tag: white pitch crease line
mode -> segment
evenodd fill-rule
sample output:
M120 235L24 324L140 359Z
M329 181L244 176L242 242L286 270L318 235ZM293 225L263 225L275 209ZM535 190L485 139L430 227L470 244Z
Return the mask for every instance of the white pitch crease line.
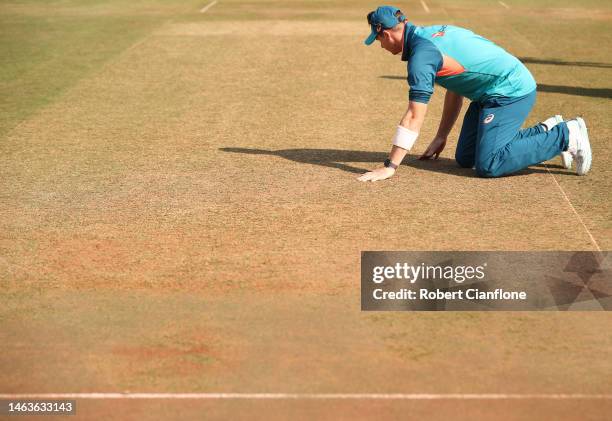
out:
M205 6L201 9L200 8L200 13L204 13L216 4L217 4L217 0L213 0L213 1Z
M429 8L425 2L424 0L420 0L420 2L422 6L426 13L430 13L430 9Z
M176 399L211 400L235 400L239 399L258 400L359 400L363 399L378 400L571 400L575 399L592 400L612 400L612 394L508 394L498 393L464 394L457 393L445 394L391 393L387 394L375 393L23 393L19 394L0 394L0 399Z
M545 164L546 169L551 176L561 192L564 198L567 202L581 224L584 228L595 248L600 252L602 251L595 239L581 217L572 204L567 195L561 186L558 182L556 178L549 169L547 165Z
M507 9L511 9L510 8L507 4L502 1L498 1L498 3L502 6Z

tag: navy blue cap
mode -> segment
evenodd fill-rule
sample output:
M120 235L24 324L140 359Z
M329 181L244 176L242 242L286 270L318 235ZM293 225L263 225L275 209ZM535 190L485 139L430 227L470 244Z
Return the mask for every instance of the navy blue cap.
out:
M377 35L383 30L393 28L399 23L403 22L407 19L398 8L391 6L380 6L374 11L370 12L367 16L368 22L371 27L371 34L365 39L364 43L367 45L371 45L375 40Z

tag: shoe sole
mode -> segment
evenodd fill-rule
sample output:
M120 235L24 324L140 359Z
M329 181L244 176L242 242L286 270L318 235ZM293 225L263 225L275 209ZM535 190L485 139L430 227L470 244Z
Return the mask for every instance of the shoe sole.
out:
M573 160L573 158L569 152L562 152L561 154L562 164L565 169L571 169Z
M588 173L591 167L592 159L592 152L591 148L587 129L586 124L582 118L578 117L576 119L580 128L581 141L576 154L576 171L578 175L584 175Z

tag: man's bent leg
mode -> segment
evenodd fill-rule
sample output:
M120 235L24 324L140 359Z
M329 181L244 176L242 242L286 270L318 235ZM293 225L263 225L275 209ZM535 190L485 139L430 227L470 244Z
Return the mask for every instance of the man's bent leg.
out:
M462 168L472 168L475 164L476 146L478 129L480 106L477 102L472 102L468 108L464 117L462 126L456 149L455 156L456 161Z
M479 176L486 177L496 177L510 174L532 165L551 159L567 149L569 136L568 130L565 123L560 123L551 130L547 132L538 133L528 137L520 137L519 129L531 110L535 101L535 91L530 94L506 105L489 107L487 103L480 112L478 137L476 151L476 170Z
M536 124L538 125L532 127L519 130L518 134L518 138L529 137L546 132L546 128L540 123Z

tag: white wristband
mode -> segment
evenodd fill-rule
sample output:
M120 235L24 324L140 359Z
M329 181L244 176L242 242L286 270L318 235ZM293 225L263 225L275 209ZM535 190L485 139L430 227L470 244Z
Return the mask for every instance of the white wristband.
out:
M397 130L392 142L394 145L409 151L412 147L418 137L419 133L406 128L401 125L397 127Z

